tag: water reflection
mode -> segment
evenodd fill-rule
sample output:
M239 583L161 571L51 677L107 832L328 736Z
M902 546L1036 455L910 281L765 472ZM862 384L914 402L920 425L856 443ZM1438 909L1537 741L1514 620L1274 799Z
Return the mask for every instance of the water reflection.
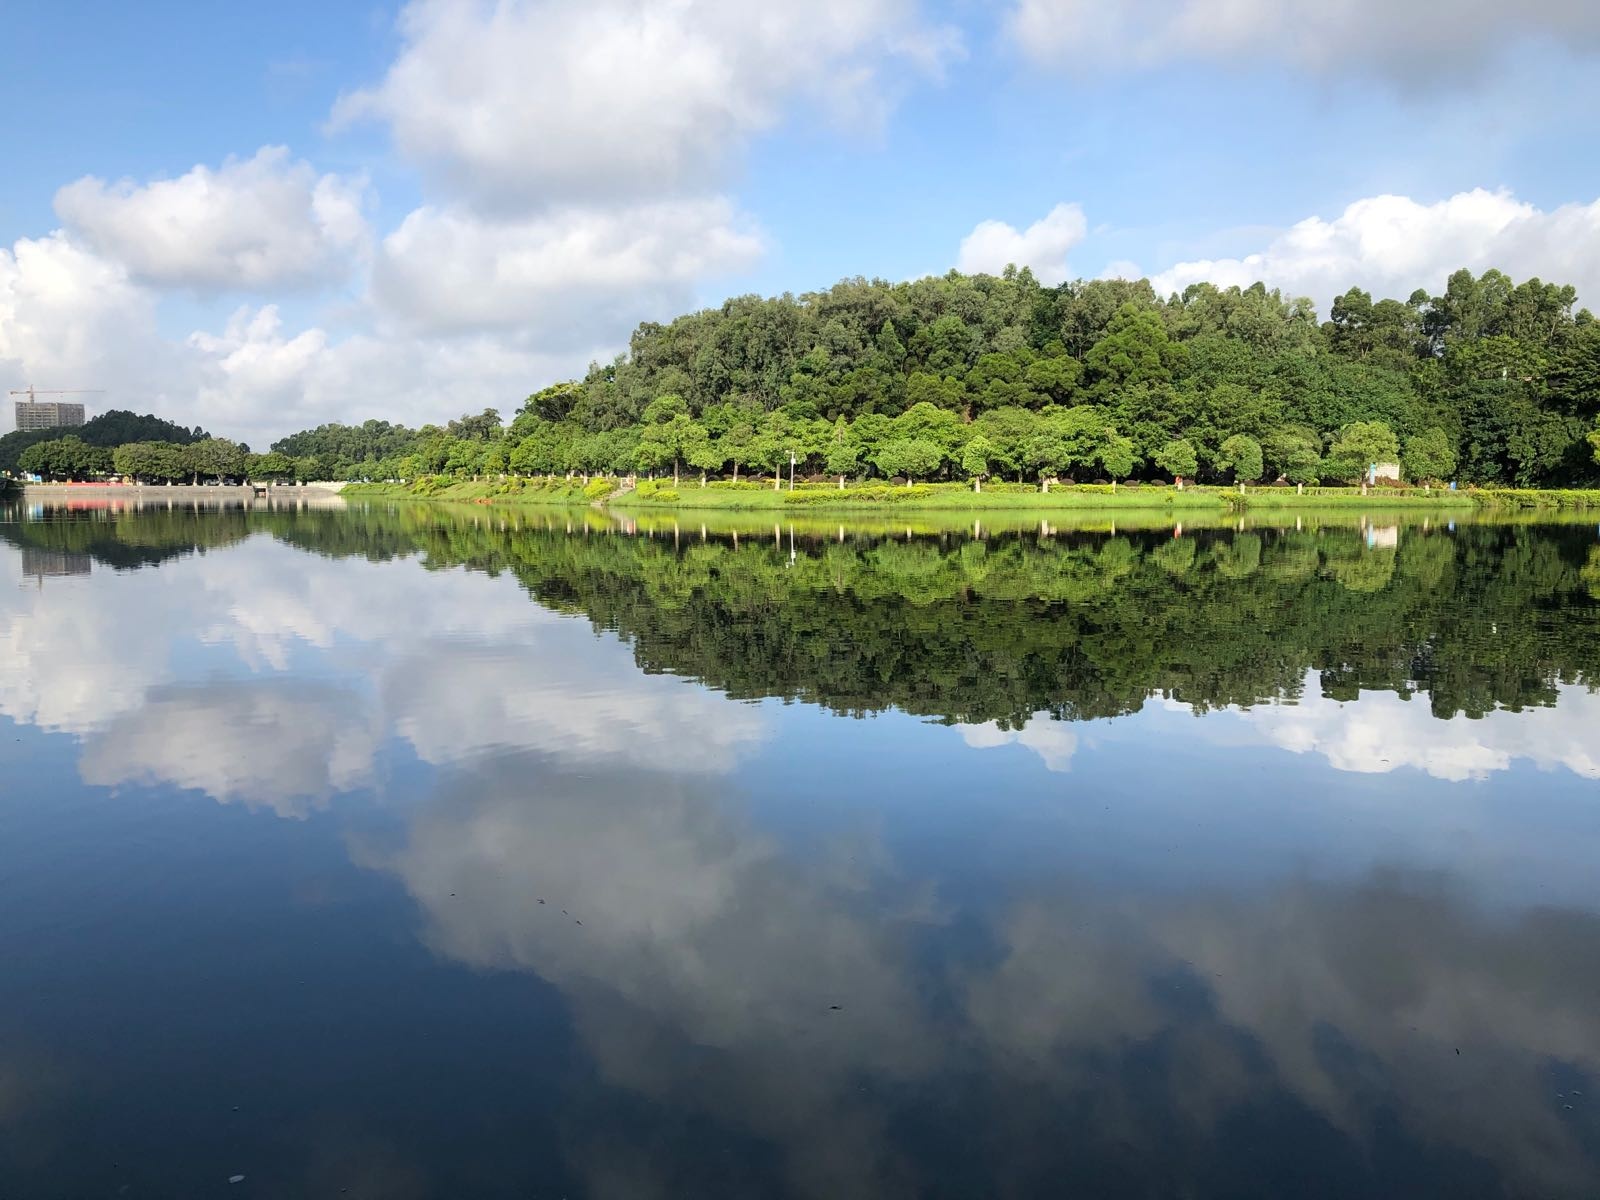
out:
M444 1195L1591 1195L1600 1176L1600 930L1597 635L1591 528L1412 527L1151 531L796 531L626 536L593 512L546 519L422 511L237 514L0 525L0 712L13 724L0 770L29 786L0 801L0 1159L21 1195L213 1192L237 1171L261 1194ZM88 556L88 578L26 574L23 551ZM131 1101L157 1089L175 1099L146 1124Z

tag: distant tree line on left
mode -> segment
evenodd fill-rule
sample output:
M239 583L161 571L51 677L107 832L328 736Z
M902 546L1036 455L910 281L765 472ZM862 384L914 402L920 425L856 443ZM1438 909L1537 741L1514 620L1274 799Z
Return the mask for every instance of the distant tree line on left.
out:
M0 472L14 473L26 469L21 462L22 455L33 446L70 437L85 446L109 451L123 444L145 441L163 442L181 446L205 439L209 436L201 427L188 428L149 414L139 415L127 410L111 410L87 421L84 425L67 429L57 428L11 432L0 437Z
M93 446L73 434L31 444L17 459L20 471L50 480L87 481L118 475L138 483L189 483L236 480L285 481L315 477L304 465L280 453L252 454L247 446L224 438L206 437L186 443L159 441L132 442L113 447Z

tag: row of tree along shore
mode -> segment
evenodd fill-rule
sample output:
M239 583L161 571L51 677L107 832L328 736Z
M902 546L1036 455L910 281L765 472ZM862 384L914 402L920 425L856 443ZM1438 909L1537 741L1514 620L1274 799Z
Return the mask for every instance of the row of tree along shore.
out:
M1097 280L1044 288L1025 269L996 276L955 273L900 284L854 279L802 296L740 297L665 324L644 323L617 359L529 396L507 427L495 409L417 430L383 420L326 425L281 439L266 455L195 431L112 440L92 430L27 445L0 437L0 467L72 479L112 471L142 479L226 477L392 480L661 475L740 482L750 476L829 475L839 483L1037 481L1049 479L1357 484L1374 469L1407 482L1533 488L1600 484L1600 326L1568 286L1458 270L1440 294L1376 300L1355 287L1332 301L1328 320L1319 322L1311 301L1266 289L1196 285L1162 300L1146 281Z

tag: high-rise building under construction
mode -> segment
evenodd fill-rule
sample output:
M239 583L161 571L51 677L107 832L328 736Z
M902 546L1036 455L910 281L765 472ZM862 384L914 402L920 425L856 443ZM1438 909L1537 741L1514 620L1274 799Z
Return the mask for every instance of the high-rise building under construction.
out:
M82 426L85 422L85 406L80 403L17 401L15 406L16 430L29 431L53 428Z

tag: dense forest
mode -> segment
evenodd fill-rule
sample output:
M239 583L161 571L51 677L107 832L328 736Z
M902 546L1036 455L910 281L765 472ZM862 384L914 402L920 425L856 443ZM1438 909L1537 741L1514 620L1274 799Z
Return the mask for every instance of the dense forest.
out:
M1310 301L1266 289L1196 285L1162 300L1147 281L1094 280L1044 287L1026 270L1008 269L1002 276L950 274L897 284L853 278L817 294L741 297L665 324L645 323L619 358L526 398L508 427L494 408L417 431L385 421L326 425L281 439L267 454L150 418L112 412L65 436L14 433L0 440L0 468L76 480L114 472L145 481L214 478L415 480L419 478L650 473L728 478L795 468L802 478L937 480L1027 479L1354 482L1374 464L1397 464L1405 481L1578 487L1600 481L1600 325L1568 286L1458 270L1439 295L1377 300L1355 287L1336 298L1320 323Z
M1036 711L1076 720L1134 712L1158 692L1203 708L1298 696L1310 669L1320 670L1324 693L1346 699L1363 689L1423 695L1437 717L1556 703L1559 685L1600 682L1600 555L1590 526L1464 525L1454 531L1405 527L1391 545L1374 545L1354 526L1240 531L1012 534L977 539L959 534L833 537L764 538L623 536L598 513L576 525L509 522L437 508L347 510L236 509L206 517L162 510L127 513L111 519L0 524L0 540L83 555L120 568L267 533L315 554L376 560L419 555L428 567L511 573L542 606L577 614L629 641L643 669L688 676L739 697L783 696L858 715L893 707L944 721L1023 723Z
M1059 477L1346 482L1375 462L1401 463L1407 479L1530 486L1584 484L1600 476L1600 323L1576 304L1573 287L1458 270L1439 295L1377 300L1355 288L1334 299L1327 320L1319 322L1311 302L1266 289L1198 285L1162 300L1146 281L1097 280L1044 288L1025 269L1000 276L951 274L902 284L851 279L817 294L732 298L721 307L638 328L625 355L529 397L506 428L493 410L416 432L381 421L308 429L272 447L318 475L358 478L643 471L729 476L786 469L793 453L802 475L934 479Z

